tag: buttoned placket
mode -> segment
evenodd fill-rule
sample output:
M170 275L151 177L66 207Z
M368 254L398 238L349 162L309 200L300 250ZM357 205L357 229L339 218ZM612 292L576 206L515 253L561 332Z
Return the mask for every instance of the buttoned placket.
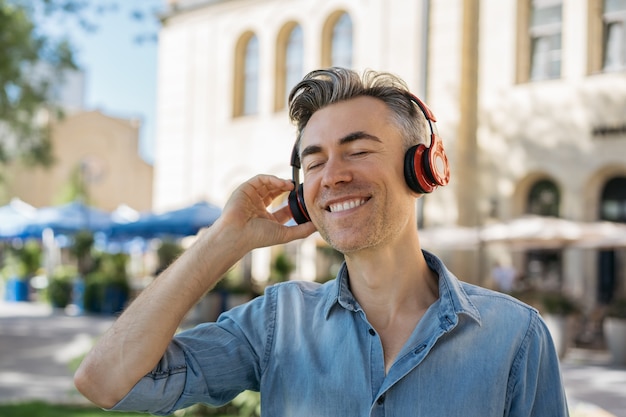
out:
M371 371L373 395L373 402L370 409L370 417L384 417L386 414L385 404L388 391L399 381L420 364L424 360L428 353L440 337L455 327L455 323L446 316L445 320L435 333L427 337L427 340L415 343L420 336L414 332L406 343L405 347L390 369L389 373L385 374L384 355L382 344L377 332L370 326L363 314L363 319L369 327L368 332L371 337Z

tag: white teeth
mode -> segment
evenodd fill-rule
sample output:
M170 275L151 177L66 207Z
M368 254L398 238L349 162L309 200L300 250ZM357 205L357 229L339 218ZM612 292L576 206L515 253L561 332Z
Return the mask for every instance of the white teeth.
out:
M334 213L343 211L351 209L359 206L363 204L366 200L364 199L359 199L357 200L351 200L333 204L332 203L329 207L330 211Z

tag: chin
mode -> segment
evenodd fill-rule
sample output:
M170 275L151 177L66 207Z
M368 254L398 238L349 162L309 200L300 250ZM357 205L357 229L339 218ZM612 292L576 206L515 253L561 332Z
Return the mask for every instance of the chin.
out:
M340 252L345 255L357 252L375 246L369 240L360 238L353 235L347 238L331 237L326 236L322 235L325 241L334 249Z

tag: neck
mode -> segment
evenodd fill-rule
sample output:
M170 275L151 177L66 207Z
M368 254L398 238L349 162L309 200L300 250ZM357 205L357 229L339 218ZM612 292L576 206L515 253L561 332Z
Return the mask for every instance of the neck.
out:
M421 316L438 297L438 283L437 276L427 265L417 238L410 244L403 243L387 250L368 251L364 253L346 255L346 262L350 276L351 291L365 312L372 325L379 329L384 329L391 323L405 316Z

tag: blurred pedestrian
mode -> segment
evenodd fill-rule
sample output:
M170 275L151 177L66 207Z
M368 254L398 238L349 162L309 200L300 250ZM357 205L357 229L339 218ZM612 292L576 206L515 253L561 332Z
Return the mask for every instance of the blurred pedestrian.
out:
M504 293L510 294L515 288L517 273L514 267L509 265L504 265L498 262L496 262L492 270L492 278L497 290Z

